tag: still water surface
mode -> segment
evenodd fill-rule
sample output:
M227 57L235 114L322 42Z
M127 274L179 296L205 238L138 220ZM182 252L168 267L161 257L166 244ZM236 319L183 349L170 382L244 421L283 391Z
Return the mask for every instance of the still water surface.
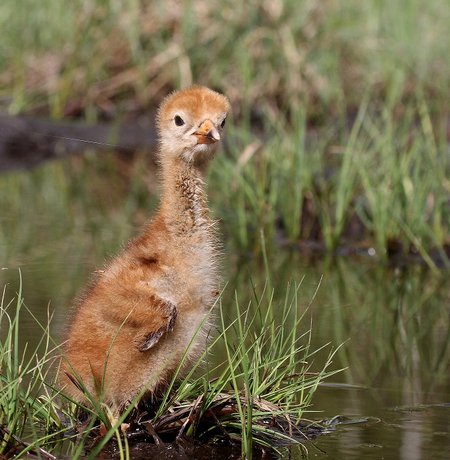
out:
M450 458L450 286L448 273L433 274L425 267L414 265L395 269L368 258L325 260L313 260L291 251L274 248L268 250L271 282L275 290L275 296L283 300L288 282L301 282L298 309L308 309L305 319L305 330L312 323L312 345L317 348L329 342L335 347L343 344L334 361L334 368L346 368L317 392L309 418L320 419L341 416L340 422L360 420L362 423L340 423L329 433L307 444L310 459L394 459L409 460ZM8 293L12 297L18 286L18 267L22 272L25 302L41 321L46 322L47 308L54 312L53 336L60 337L67 322L70 301L87 280L89 274L110 255L114 254L132 230L133 225L118 223L114 232L105 233L102 229L107 227L104 222L91 222L79 228L71 227L61 217L61 227L55 226L55 219L46 219L40 210L27 209L27 219L14 235L4 231L0 239L0 285L8 284ZM224 305L233 304L235 289L243 306L252 296L252 284L262 291L267 281L267 275L260 260L240 262L229 252L225 259L227 285L223 298ZM22 323L23 338L33 343L41 333L32 320ZM5 214L0 217L0 225L6 230L17 217ZM300 449L295 448L286 454L286 458L304 458ZM315 364L319 371L321 363L319 355Z
M278 254L273 272L277 286L282 285L291 279L302 279L300 309L305 307L321 279L317 295L309 310L312 320L313 344L317 347L331 341L335 346L345 342L335 361L336 368L346 368L343 372L333 377L333 381L320 388L314 400L313 410L321 411L316 417L345 416L333 432L318 438L314 444L308 446L310 458L325 459L450 459L450 287L447 274L436 277L422 267L390 268L366 259L342 259L330 263L323 260L307 261L299 255ZM349 422L366 419L366 423L354 424Z

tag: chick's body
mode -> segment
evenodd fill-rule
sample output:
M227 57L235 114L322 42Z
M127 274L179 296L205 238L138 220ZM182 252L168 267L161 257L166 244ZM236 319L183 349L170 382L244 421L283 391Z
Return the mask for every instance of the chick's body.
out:
M129 243L125 250L100 272L80 301L68 335L59 379L65 393L78 401L86 402L84 387L92 395L121 410L139 394L146 392L152 393L163 387L172 377L188 349L183 365L187 365L203 351L205 346L205 318L216 299L219 282L217 245L214 223L210 218L205 195L203 177L205 167L215 152L229 107L226 97L204 87L195 87L168 95L160 109L158 119L160 135L160 160L162 171L162 197L159 210L141 235Z

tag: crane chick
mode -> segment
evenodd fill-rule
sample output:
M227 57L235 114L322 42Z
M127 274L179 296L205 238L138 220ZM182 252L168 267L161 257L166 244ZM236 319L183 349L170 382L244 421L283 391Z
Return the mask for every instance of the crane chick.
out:
M227 97L205 87L193 87L170 94L161 104L157 118L160 140L159 150L162 182L162 196L159 209L140 236L128 243L127 247L102 271L98 273L83 297L79 300L65 345L59 380L65 394L77 401L87 403L86 392L108 404L116 413L121 411L140 394L152 394L164 388L173 376L187 351L183 364L187 364L198 357L205 347L205 318L216 299L219 282L217 241L206 198L204 179L205 168L216 152L230 107Z

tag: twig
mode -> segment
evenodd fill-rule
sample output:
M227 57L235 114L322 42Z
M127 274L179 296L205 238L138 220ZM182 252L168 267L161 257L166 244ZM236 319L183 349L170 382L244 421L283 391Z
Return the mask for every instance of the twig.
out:
M160 445L162 444L162 440L161 439L156 432L151 422L149 421L145 422L140 423L145 427L145 428L147 432L151 435L156 445Z
M198 397L194 403L191 408L191 410L188 416L181 427L177 435L176 439L178 442L184 432L187 425L191 420L192 422L192 415L194 411L198 408L198 406L203 398L203 394Z

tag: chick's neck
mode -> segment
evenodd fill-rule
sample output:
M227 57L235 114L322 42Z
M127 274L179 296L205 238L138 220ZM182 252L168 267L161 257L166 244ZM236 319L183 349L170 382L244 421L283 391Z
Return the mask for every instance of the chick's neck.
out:
M195 165L187 162L179 158L174 158L170 160L162 162L162 196L160 210L168 229L173 235L180 236L187 236L191 233L196 233L209 230L211 223L205 190L204 175L204 168Z

